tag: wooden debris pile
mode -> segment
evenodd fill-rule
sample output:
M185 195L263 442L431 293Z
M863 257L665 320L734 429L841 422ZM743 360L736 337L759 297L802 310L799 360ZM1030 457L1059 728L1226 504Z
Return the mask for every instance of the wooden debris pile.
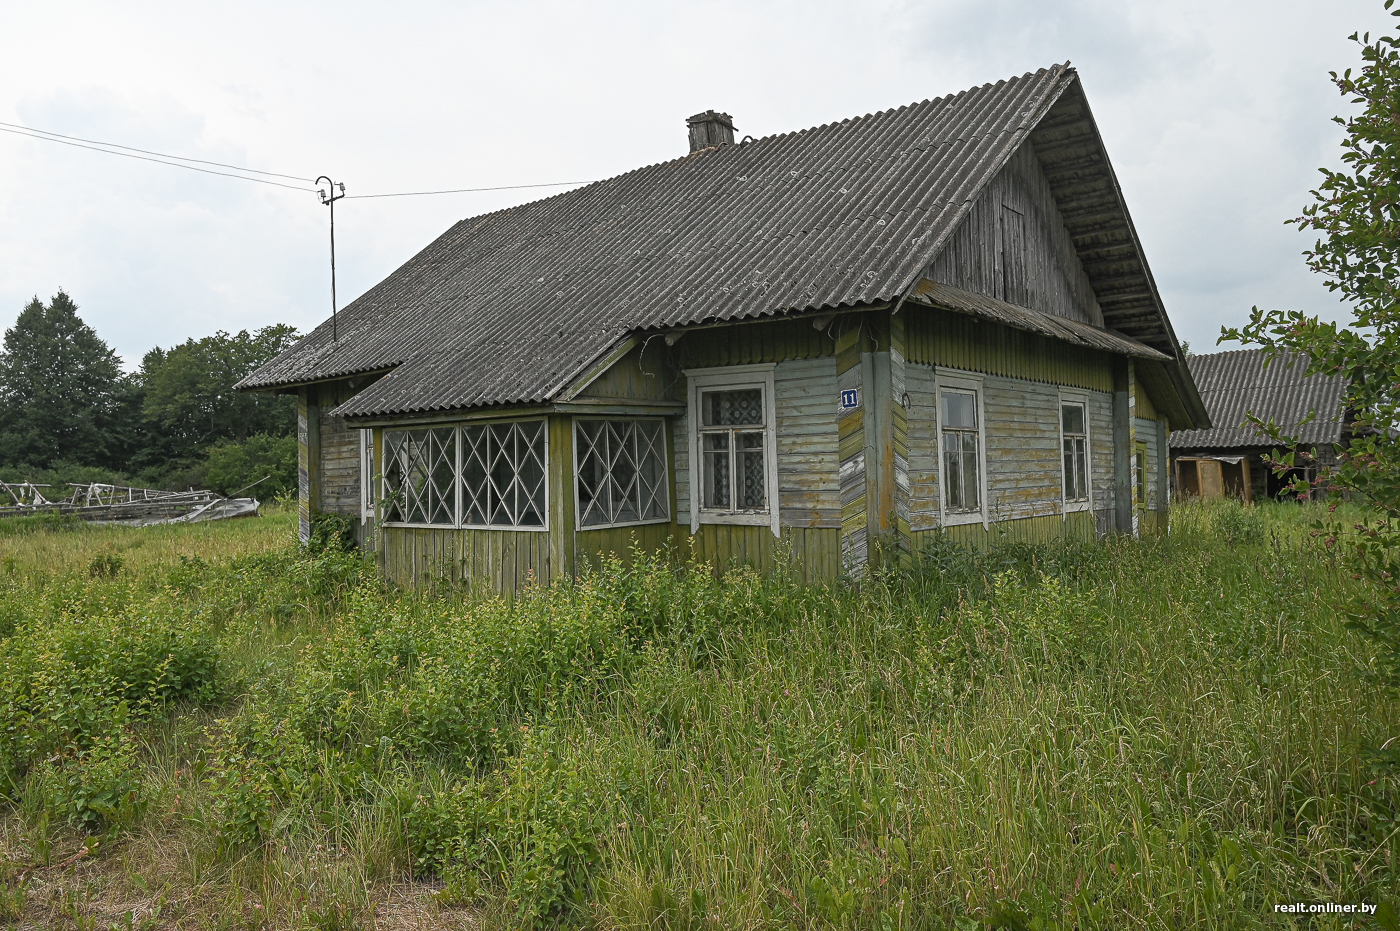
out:
M49 514L74 515L85 521L140 526L153 524L186 523L258 515L259 503L256 498L227 498L205 489L174 492L101 483L69 483L67 491L59 491L46 484L0 482L0 518Z

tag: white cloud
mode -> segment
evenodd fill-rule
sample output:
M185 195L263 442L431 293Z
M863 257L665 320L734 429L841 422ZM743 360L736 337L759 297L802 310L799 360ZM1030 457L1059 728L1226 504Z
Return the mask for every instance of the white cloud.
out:
M1223 323L1241 321L1252 302L1332 313L1337 306L1298 257L1307 239L1281 224L1304 205L1318 165L1334 161L1339 130L1327 120L1343 107L1325 73L1357 61L1347 33L1386 26L1379 2L1101 2L887 3L655 3L243 4L214 9L171 4L10 4L0 45L0 121L311 177L329 171L356 193L599 178L684 153L684 116L710 106L730 111L744 134L767 135L928 98L1068 59L1078 66L1178 333L1202 349ZM0 326L31 296L68 288L87 319L133 363L148 348L214 332L286 321L308 329L329 310L325 211L313 197L0 134ZM345 202L336 208L341 303L364 291L459 218L541 196L538 191Z

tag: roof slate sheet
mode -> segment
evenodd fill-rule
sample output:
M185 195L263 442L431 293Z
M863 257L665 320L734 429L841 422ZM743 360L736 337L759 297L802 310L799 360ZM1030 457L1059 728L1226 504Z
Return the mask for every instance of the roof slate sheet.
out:
M1187 363L1214 425L1211 429L1174 431L1169 438L1172 449L1221 449L1270 445L1270 441L1255 429L1243 426L1250 411L1267 423L1272 419L1286 434L1297 435L1303 444L1337 443L1341 438L1344 425L1343 401L1347 385L1345 377L1320 374L1305 376L1309 357L1301 354L1282 354L1265 364L1265 349L1246 349L1187 357ZM1317 417L1300 427L1300 422L1313 410Z
M1043 131L1037 145L1065 164L1058 173L1094 179L1096 195L1122 205L1072 68L1057 66L953 95L796 132L707 149L531 203L462 221L340 312L338 343L328 321L239 384L245 391L283 387L370 372L389 372L333 412L360 418L550 400L624 336L642 330L895 301L907 295L987 183L1041 123L1062 96L1076 137L1055 141L1068 130ZM1173 355L1177 351L1164 312L1155 326L1127 333ZM1136 274L1156 299L1144 266ZM1129 221L1125 241L1137 256Z

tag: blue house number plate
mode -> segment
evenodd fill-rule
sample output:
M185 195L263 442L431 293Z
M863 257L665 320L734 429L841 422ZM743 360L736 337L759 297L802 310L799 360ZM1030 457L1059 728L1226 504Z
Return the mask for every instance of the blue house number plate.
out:
M858 389L845 389L840 391L840 409L847 410L853 409L859 406L859 396Z

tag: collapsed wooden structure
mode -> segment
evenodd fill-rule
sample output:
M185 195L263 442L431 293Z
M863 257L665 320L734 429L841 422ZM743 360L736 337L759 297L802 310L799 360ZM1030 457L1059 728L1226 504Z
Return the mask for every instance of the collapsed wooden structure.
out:
M254 498L226 498L204 489L175 492L102 483L68 483L68 492L56 493L48 484L0 482L0 518L49 514L70 515L88 522L143 526L152 524L189 523L257 515L260 503Z

